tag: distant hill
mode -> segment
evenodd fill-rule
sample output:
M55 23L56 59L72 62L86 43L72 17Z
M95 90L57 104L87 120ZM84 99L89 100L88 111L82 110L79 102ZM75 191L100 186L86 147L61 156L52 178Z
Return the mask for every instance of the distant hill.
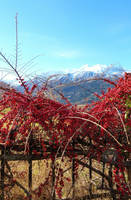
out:
M97 65L90 67L88 65L84 65L84 66L77 70L71 71L73 72L67 73L55 74L49 78L50 77L45 74L40 75L42 76L37 76L31 81L33 82L27 81L28 85L31 89L32 84L34 83L41 87L43 83L44 84L48 81L48 85L50 89L50 91L53 91L53 95L55 95L56 99L63 102L58 94L58 93L62 93L71 103L76 104L83 104L90 103L97 100L97 97L93 94L96 93L101 94L101 91L106 91L107 89L108 88L113 86L108 83L101 80L105 78L113 80L116 79L124 74L124 69L120 66L116 66L110 65L112 66L101 65ZM22 92L23 92L23 90L20 85L19 87L18 85L17 89ZM52 94L51 96L49 92L48 94L52 99Z
M97 100L97 98L94 94L94 93L98 93L100 95L102 91L106 91L108 87L113 87L112 85L108 83L103 81L102 79L106 78L112 80L114 80L118 78L124 74L124 70L121 66L117 66L109 65L111 66L101 65L97 64L97 65L90 67L87 65L82 66L81 68L73 71L69 73L61 74L55 76L51 78L48 84L50 88L55 89L54 93L57 97L58 100L61 101L60 97L59 99L57 93L61 92L71 103L76 104L83 104L90 103ZM47 79L45 75L41 75L41 80L45 81L45 83ZM34 79L34 82L38 83L39 77L36 77L36 79Z
M10 85L3 81L0 81L0 100L2 96L2 95L4 92L4 90L2 89L6 88L10 88Z
M93 101L99 100L98 99L94 94L94 93L98 93L100 95L103 90L105 92L107 89L108 88L113 86L106 82L105 82L102 80L87 80L87 81L72 83L72 85L70 84L69 86L67 85L57 87L56 91L63 93L66 98L68 98L68 100L74 104L86 104L87 102L90 103Z

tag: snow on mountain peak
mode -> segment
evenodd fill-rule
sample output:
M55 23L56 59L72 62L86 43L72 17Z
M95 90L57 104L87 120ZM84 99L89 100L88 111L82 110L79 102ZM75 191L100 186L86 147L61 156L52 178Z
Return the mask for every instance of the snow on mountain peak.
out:
M107 67L107 65L95 64L97 65L90 66L87 64L83 65L80 69L80 71L89 71L97 73L99 73L103 72L103 69L104 71Z
M108 65L110 66L103 64L98 64L91 66L90 66L87 64L84 65L78 69L76 70L74 70L72 71L73 77L78 77L79 75L79 77L86 73L87 74L89 74L90 76L91 73L96 75L99 74L110 75L117 74L121 74L125 71L124 70L121 66L113 65Z
M108 67L107 65L95 64L97 65L90 66L87 64L84 65L78 69L77 70L73 70L72 74L74 79L85 78L89 77L93 77L94 75L103 73Z

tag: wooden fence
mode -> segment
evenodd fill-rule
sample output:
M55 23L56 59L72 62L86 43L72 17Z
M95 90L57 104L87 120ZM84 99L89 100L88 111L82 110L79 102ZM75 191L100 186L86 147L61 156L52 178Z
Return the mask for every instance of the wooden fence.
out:
M13 178L8 161L18 161L23 160L28 161L28 190L21 184L17 181L13 184L15 184L22 189L28 198L30 200L32 199L31 193L32 189L32 161L37 160L48 159L50 154L52 150L50 146L48 150L49 154L45 157L43 157L43 154L40 148L39 150L40 154L36 156L33 152L33 149L32 144L29 149L29 153L27 155L16 153L17 154L12 154L10 148L6 148L3 146L0 147L1 149L1 156L0 154L1 166L0 170L1 176L0 186L1 192L1 200L5 200L5 178L9 179ZM86 200L84 199L103 199L110 198L114 200L118 200L118 196L120 199L120 194L117 194L117 190L112 181L112 175L113 163L111 163L108 169L108 175L107 173L105 174L106 161L105 160L101 160L102 167L101 171L94 167L93 164L93 160L96 158L90 157L88 163L80 159L77 159L77 163L82 166L89 169L89 179L92 180L92 177L93 173L99 174L101 177L101 184L99 187L99 191L105 191L100 193L94 194L92 190L92 183L90 183L89 192L89 194L82 197L76 199ZM72 187L75 188L75 162L76 162L75 158L72 158ZM55 169L56 168L52 167L52 188L54 187L55 177ZM23 149L19 146L15 145L11 148L13 148L13 150L17 150L16 152L20 151ZM131 168L131 164L129 161L125 161L125 166L129 169L130 166ZM77 152L78 155L83 155L83 152L79 151L78 149L74 149L74 152ZM105 178L108 182L108 187L104 189L104 184ZM127 200L131 198L131 197L128 196L126 194L123 198L122 196L121 199L125 199ZM52 196L52 200L57 199L54 191ZM7 174L5 171L5 167L9 169L7 170L11 172ZM75 198L75 190L73 190L73 195ZM61 156L61 152L60 154L57 156ZM70 200L70 198L69 198L65 200ZM52 151L57 151L56 149Z

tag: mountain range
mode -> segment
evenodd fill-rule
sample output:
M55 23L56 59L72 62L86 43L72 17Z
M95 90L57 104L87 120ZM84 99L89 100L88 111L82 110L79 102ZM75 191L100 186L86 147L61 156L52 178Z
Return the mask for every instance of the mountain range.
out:
M55 74L50 76L50 77L45 74L43 74L34 78L33 82L38 84L39 85L43 84L47 82L47 79L49 79L48 84L49 88L50 86L50 91L52 91L53 95L48 94L50 97L55 96L56 99L63 102L58 94L61 93L72 103L75 104L83 104L90 103L97 100L97 97L93 94L96 93L101 94L101 91L106 91L107 89L108 88L113 86L108 83L103 81L104 78L114 80L123 75L124 74L124 70L121 66L117 66L111 65L110 66L97 64L91 67L87 65L82 66L80 69L74 70L70 72L64 73L55 73Z
M93 77L106 77L115 76L119 76L123 74L124 70L121 66L109 65L111 66L96 64L98 65L91 66L91 67L87 64L85 65L80 68L76 70L73 70L72 72L64 74L67 75L65 76L72 80L76 81L82 79L82 80Z
M65 73L63 72L59 73L43 74L34 77L31 81L27 80L27 85L28 83L29 88L31 88L33 84L37 84L39 88L40 87L44 84L48 85L49 90L48 94L47 94L49 98L54 98L59 101L63 102L65 101L61 99L61 94L63 94L71 103L76 104L83 104L90 103L97 100L97 97L93 94L96 93L101 94L101 91L106 91L107 89L108 88L113 86L108 83L103 81L104 77L105 78L113 80L116 79L124 74L124 69L120 66L110 65L110 66L98 64L90 67L90 66L86 64L80 68L75 70L69 71ZM19 91L23 92L23 88L18 85L13 86ZM7 86L7 83L5 83L1 81L0 84ZM0 93L2 92L1 90Z

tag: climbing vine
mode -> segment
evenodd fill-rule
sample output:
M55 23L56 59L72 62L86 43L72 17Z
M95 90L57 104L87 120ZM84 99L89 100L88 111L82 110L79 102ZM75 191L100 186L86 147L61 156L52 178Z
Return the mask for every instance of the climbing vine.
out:
M74 147L79 149L79 141L83 141L87 142L91 139L92 143L86 156L89 159L92 155L99 161L101 160L102 152L112 148L117 151L117 161L116 170L114 170L114 180L117 185L119 190L121 193L130 192L128 186L125 182L125 180L122 176L121 171L125 171L124 160L125 158L122 152L131 152L130 145L130 139L129 130L131 126L130 110L131 82L130 76L127 79L127 75L125 72L125 76L113 83L108 80L111 84L115 84L113 88L108 88L108 91L99 96L99 101L94 102L90 105L86 105L82 108L78 107L68 102L65 104L49 99L45 93L48 89L47 87L43 87L37 92L33 93L38 86L34 84L30 90L25 81L19 76L20 81L25 91L22 93L13 88L9 89L4 88L5 92L0 102L0 116L1 114L0 123L0 144L7 148L16 145L23 145L25 154L29 152L29 140L30 136L34 137L41 136L39 141L43 150L43 156L47 155L47 149L50 147L57 150L52 152L49 156L53 161L57 156L58 152L62 152L62 158L63 160L65 153L71 160L74 155L72 141L76 142ZM56 184L56 188L60 196L61 194L61 190L64 183L60 172L63 169L59 168L58 171ZM60 182L61 188L57 189L57 183ZM32 153L37 154L37 149L34 149ZM75 153L76 159L78 155Z

